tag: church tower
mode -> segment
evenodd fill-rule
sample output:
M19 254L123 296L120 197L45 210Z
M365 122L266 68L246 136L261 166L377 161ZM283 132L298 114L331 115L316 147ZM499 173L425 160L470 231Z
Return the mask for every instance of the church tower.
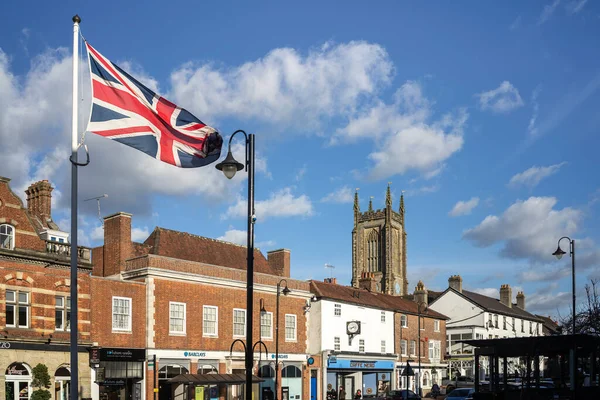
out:
M368 211L361 213L357 189L354 199L354 227L352 231L352 286L388 294L401 295L408 295L408 284L406 272L406 232L404 228L404 198L402 194L398 213L393 210L390 186L388 185L386 195L385 208L374 210L370 198Z

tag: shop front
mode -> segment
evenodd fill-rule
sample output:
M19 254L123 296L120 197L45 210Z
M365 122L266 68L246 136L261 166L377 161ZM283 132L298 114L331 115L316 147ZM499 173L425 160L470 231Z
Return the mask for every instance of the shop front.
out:
M33 369L39 364L46 366L51 380L51 400L67 400L70 386L70 350L69 345L53 343L49 341L42 343L36 343L6 340L0 342L0 398L7 400L28 400L32 394ZM80 356L79 373L80 385L83 391L81 397L89 397L90 374L87 365L87 351L83 346L78 349Z
M360 390L364 398L373 398L384 395L392 389L393 384L394 360L361 359L357 357L351 358L343 358L339 356L329 356L327 370L327 399L335 399L340 400L353 399L357 391Z
M95 368L95 383L98 387L99 400L140 400L144 398L145 391L143 383L144 375L144 366L146 359L146 349L104 348L99 348L95 353L99 358L90 360Z

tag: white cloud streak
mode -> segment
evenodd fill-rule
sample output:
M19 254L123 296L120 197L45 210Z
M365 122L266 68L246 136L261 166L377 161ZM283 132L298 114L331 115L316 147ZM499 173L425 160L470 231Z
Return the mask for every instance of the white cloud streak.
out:
M538 19L537 25L541 25L549 20L549 19L553 14L560 3L561 0L555 0L551 3L545 5Z
M517 89L508 81L503 81L498 88L485 92L480 93L476 95L479 99L479 105L482 110L490 110L495 113L506 113L511 111L524 105L524 103Z
M314 213L312 202L307 195L294 196L291 188L287 187L277 192L271 194L269 198L265 200L255 202L255 209L258 223L272 217L293 217L297 216L304 217L312 216ZM247 200L239 196L237 202L228 208L226 212L222 215L222 219L235 218L243 218L247 216Z
M477 207L479 203L479 197L473 197L469 200L465 201L458 201L452 209L448 214L452 217L467 215L471 213L473 209Z
M328 194L320 200L321 202L330 203L337 203L341 204L348 203L353 203L353 192L352 188L348 186L344 186Z
M514 175L510 180L508 185L511 187L525 186L532 188L538 185L542 180L551 176L557 173L560 169L562 167L568 163L562 161L561 163L542 167L538 166L534 166L520 173Z

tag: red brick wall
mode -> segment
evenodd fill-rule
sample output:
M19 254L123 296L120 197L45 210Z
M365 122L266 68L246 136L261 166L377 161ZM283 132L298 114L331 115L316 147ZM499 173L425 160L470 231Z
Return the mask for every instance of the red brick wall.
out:
M413 340L417 342L417 347L416 352L418 355L418 319L416 315L405 314L408 319L408 327L404 328L401 327L401 313L395 313L395 352L399 357L399 361L404 361L407 359L412 359L416 360L419 358L409 354L403 358L400 341L407 340L407 353L410 353L410 341ZM439 332L434 332L434 323L435 319L426 317L422 317L421 322L421 337L421 363L429 363L429 343L425 340L438 340L441 342L440 355L440 359L443 360L445 354L446 342L446 333L445 320L440 320L440 328Z
M145 348L146 344L146 315L147 311L146 296L146 288L145 284L137 282L126 282L105 278L91 277L91 290L93 302L92 317L92 333L93 341L98 342L99 346L112 347ZM112 327L112 296L132 298L132 311L131 332L113 332Z
M283 277L290 277L291 257L291 252L286 249L281 249L268 252L268 262L274 272Z
M155 279L155 342L157 348L166 349L188 349L192 348L210 351L217 350L229 350L232 342L237 338L233 336L233 308L246 309L246 288L235 288L205 284ZM288 296L280 295L279 343L279 353L306 353L306 319L302 308L305 304L305 300ZM271 339L263 339L270 353L275 351L275 324L276 294L255 292L254 303L253 337L258 341L260 330L260 298L264 299L264 305L267 311L273 313L273 333ZM170 301L186 303L186 336L169 335L169 305ZM209 305L218 307L218 337L203 337L203 305ZM297 315L297 340L293 342L285 342L285 313Z
M3 304L6 299L6 288L18 290L21 288L30 293L30 303L29 328L11 328L6 326L5 305L2 305L3 313L0 317L0 326L8 331L9 337L47 339L51 333L53 342L69 341L69 332L55 331L55 296L59 295L70 296L70 287L69 270L17 262L1 261L0 266L0 287L5 290L0 290L0 300ZM89 276L84 273L80 273L78 280L79 330L81 341L90 342L91 317L90 313L89 284Z
M7 182L3 177L0 181L0 223L7 223L13 226L16 230L15 237L15 248L38 251L45 251L45 242L39 238L28 216L20 198L14 193L10 189Z

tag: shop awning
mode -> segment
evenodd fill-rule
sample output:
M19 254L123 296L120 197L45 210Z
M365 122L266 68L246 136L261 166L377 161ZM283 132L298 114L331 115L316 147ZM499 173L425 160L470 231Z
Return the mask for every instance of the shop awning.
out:
M227 385L242 384L246 383L246 378L245 374L182 374L168 380L168 383L180 383L198 385L229 384ZM257 376L253 376L253 383L259 383L265 381Z

